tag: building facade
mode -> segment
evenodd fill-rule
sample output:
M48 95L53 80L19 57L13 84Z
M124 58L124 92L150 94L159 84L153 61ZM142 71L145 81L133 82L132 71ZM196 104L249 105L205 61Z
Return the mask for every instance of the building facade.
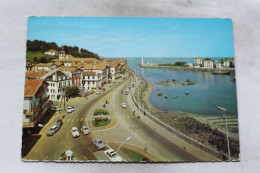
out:
M203 62L203 67L206 68L214 68L214 64L212 60L205 59Z
M83 72L82 77L82 83L83 89L87 91L90 90L97 89L101 89L102 75L101 73L93 72Z
M49 96L48 96L46 91L49 84L42 79L35 79L33 80L26 80L25 83L24 97L23 114L23 128L33 128L37 123L44 115L46 112L50 107L52 103L53 102L49 101Z
M64 97L66 88L71 86L72 80L71 82L71 77L70 79L69 75L68 75L61 71L54 71L56 72L49 73L44 76L40 77L43 79L47 82L49 83L49 85L47 89L47 93L49 97L50 100L55 101L62 101L60 100Z

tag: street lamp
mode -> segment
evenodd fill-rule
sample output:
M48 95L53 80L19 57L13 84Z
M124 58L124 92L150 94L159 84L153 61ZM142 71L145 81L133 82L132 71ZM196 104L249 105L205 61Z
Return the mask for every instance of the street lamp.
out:
M226 115L222 115L223 119L225 120L226 134L227 145L228 151L228 159L231 160L230 157L231 159L230 153L229 140L228 131L227 122ZM217 109L227 112L227 109L221 107L217 107Z
M127 141L131 139L131 136L129 136L126 138L127 139L123 141L119 147L117 151L117 153L118 153L122 145Z

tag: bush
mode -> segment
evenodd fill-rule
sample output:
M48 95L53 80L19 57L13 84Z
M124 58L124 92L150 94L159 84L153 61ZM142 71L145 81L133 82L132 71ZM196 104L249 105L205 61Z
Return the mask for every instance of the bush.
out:
M109 115L109 112L105 110L101 109L97 109L96 111L95 109L94 115L98 115L101 114L105 115Z

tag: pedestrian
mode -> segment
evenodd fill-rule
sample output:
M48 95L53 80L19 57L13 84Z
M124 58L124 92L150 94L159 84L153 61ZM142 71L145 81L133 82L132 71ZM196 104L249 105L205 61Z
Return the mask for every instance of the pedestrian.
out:
M106 104L108 104L108 101L106 99Z
M146 113L144 110L144 115L145 117Z

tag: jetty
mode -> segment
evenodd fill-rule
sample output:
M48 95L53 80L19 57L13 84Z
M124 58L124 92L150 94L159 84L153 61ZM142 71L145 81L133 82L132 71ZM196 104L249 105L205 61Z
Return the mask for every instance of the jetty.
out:
M154 84L170 87L177 86L186 86L198 84L198 82L189 80L188 78L186 81L187 82L178 82L178 81L173 79L171 82L169 79L165 81L160 81Z

